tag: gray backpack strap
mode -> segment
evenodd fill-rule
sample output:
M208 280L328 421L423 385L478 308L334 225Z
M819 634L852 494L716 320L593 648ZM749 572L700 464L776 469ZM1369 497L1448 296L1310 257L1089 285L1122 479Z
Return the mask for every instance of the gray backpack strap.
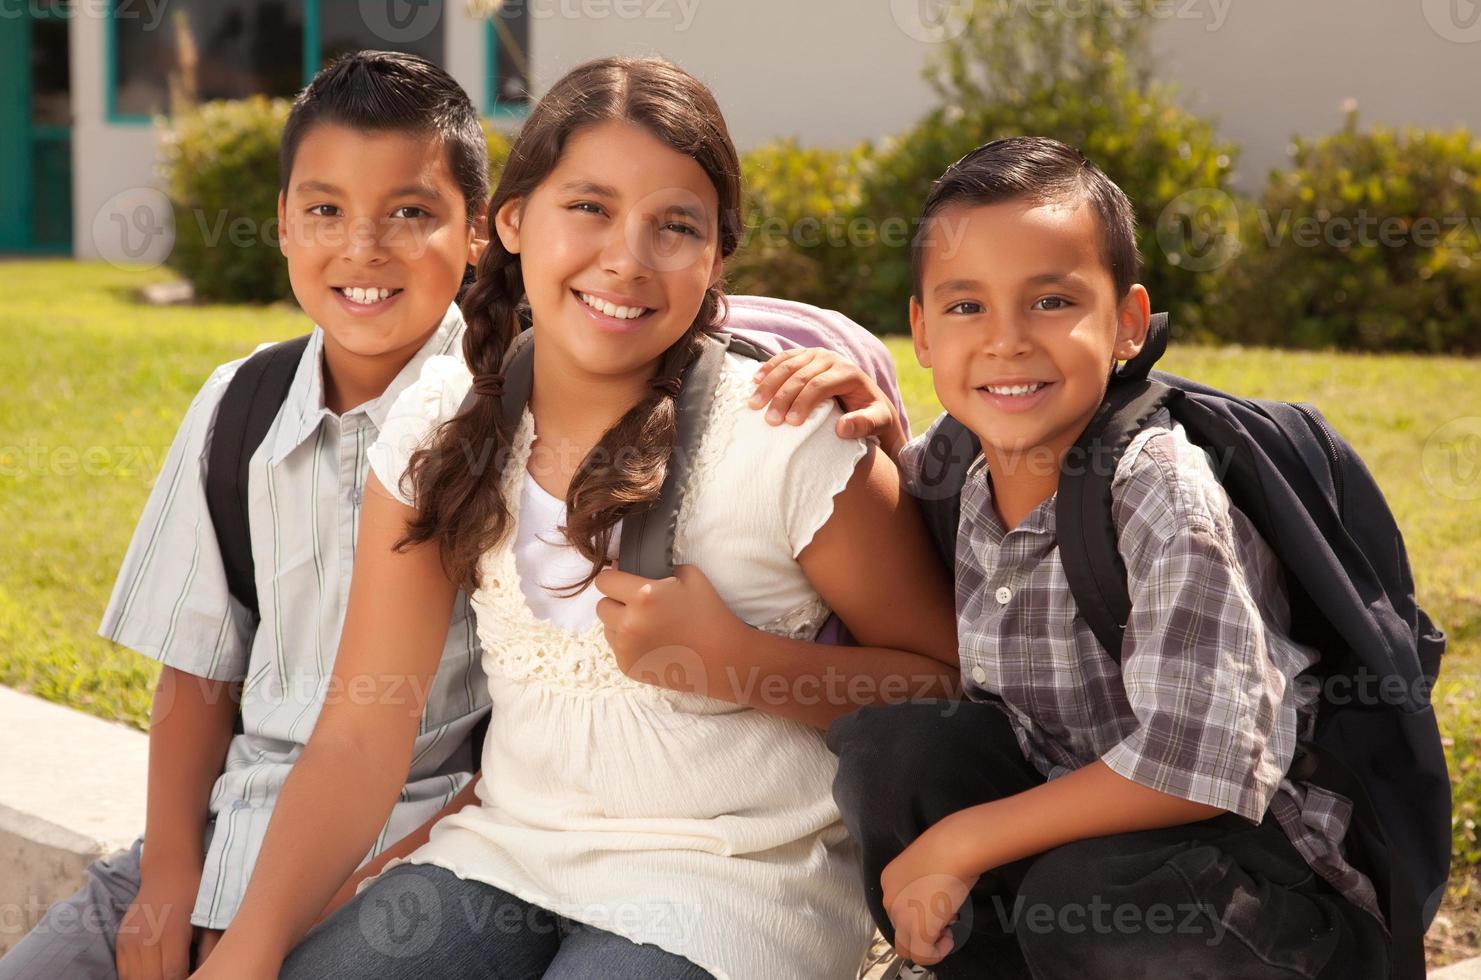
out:
M618 565L622 570L651 579L673 576L675 534L681 498L708 423L714 394L724 367L727 350L763 360L768 356L748 342L722 332L706 334L700 352L684 373L683 383L677 403L677 433L675 449L670 461L658 501L647 510L630 514L623 520Z
M771 355L749 341L721 332L706 333L699 353L686 370L677 403L677 429L676 444L657 503L647 510L627 515L623 520L618 566L625 571L655 579L672 577L674 541L679 507L691 465L707 427L713 399L729 351L764 362ZM532 392L533 356L532 331L524 330L511 345L504 367L504 393L501 400L507 432L516 431ZM470 392L459 410L466 412L475 396Z
M501 404L506 431L512 434L517 430L532 391L533 371L533 332L526 328L515 337L506 353L504 363L505 384ZM476 395L470 390L458 409L460 415L471 408Z

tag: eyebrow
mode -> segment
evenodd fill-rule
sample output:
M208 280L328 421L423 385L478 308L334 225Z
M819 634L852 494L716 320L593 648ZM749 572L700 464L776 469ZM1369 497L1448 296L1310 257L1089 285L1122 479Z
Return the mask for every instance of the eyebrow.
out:
M1051 285L1084 286L1086 281L1078 274L1071 272L1063 273L1044 273L1029 278L1028 283L1034 285L1044 284Z
M434 186L420 183L412 183L394 188L387 196L394 197L418 197L435 200L441 199L442 195ZM307 180L297 185L296 189L302 193L322 193L334 195L341 195L345 193L343 189L335 185L320 180Z
M975 280L963 279L954 279L940 283L932 290L933 295L940 296L955 292L969 292L979 288L981 284Z
M673 205L665 209L665 214L669 216L678 216L687 218L697 223L703 224L706 220L706 215L698 209L683 205Z
M342 193L342 189L326 182L315 180L302 181L297 185L296 189L301 192L310 193L315 192L333 194L338 194Z
M1082 277L1072 272L1064 273L1044 273L1030 277L1026 282L1030 285L1058 285L1084 287L1085 282ZM964 279L952 279L939 284L932 290L933 295L940 296L956 292L969 292L982 288L982 284L976 280Z
M442 194L433 186L421 183L415 183L400 186L392 190L389 196L394 197L419 197L436 200L441 198Z
M620 196L617 190L607 185L600 184L588 179L574 179L561 185L561 190L609 198L616 198Z

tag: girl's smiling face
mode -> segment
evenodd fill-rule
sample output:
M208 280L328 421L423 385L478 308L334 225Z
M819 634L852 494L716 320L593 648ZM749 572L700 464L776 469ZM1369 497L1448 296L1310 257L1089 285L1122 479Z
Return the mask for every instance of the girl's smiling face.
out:
M569 137L558 164L527 198L507 200L495 217L496 231L507 251L519 254L524 285L542 348L557 356L563 372L591 378L646 372L692 325L707 291L722 276L718 192L700 165L633 123L609 121L585 127Z

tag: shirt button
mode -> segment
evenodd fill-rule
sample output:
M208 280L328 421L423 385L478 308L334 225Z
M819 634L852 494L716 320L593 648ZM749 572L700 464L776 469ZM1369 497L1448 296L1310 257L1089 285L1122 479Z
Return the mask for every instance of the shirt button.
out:
M987 680L987 673L982 666L977 666L972 669L971 674L974 681L980 685L986 684Z
M360 506L363 501L363 489L356 487L350 491L350 497L353 505Z
M1004 586L997 589L995 595L996 600L1000 604L1006 604L1011 600L1013 593L1009 588Z

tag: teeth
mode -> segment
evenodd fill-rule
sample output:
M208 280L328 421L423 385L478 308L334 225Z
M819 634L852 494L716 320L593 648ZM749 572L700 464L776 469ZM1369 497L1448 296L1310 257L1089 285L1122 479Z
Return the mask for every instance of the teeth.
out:
M1034 393L1044 387L1046 383L1035 383L1028 385L1002 386L986 386L986 390L996 395L1021 396Z
M579 293L579 296L585 304L612 317L620 319L634 319L648 312L648 308L617 306L591 294Z
M345 287L340 290L342 294L353 302L364 305L372 304L388 298L391 294L391 290L386 288Z

